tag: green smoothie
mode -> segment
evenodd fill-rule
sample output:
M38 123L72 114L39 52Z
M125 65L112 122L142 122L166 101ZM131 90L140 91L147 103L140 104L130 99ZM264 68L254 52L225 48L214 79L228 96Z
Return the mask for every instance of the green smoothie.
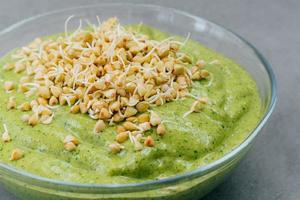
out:
M12 139L9 143L0 142L0 162L30 173L51 179L83 183L132 183L164 178L187 172L208 164L220 158L243 142L256 125L262 115L260 99L255 82L246 71L233 61L211 50L196 42L189 41L181 51L191 55L194 62L200 58L206 61L205 69L211 74L208 78L194 82L190 93L195 96L204 96L209 98L210 102L201 112L189 114L186 118L182 116L189 110L194 100L191 96L151 108L162 118L166 127L166 136L158 137L154 130L147 131L146 135L151 135L155 142L155 147L147 147L140 151L135 151L129 140L124 143L125 150L117 154L111 154L106 148L116 136L115 126L111 126L103 131L101 135L92 134L95 121L84 114L71 114L66 106L57 108L53 122L48 125L39 124L33 127L26 125L20 119L23 113L18 110L6 110L6 103L11 95L16 97L17 104L29 99L24 94L14 91L8 94L4 90L3 85L4 81L17 81L23 75L8 71L4 71L1 67L11 59L9 55L0 60L0 125L6 124ZM157 30L146 26L132 27L156 40L162 40L169 36ZM79 140L80 144L75 151L69 152L64 149L61 141L68 135L76 136ZM16 161L10 161L11 152L16 148L22 149L25 157ZM0 133L5 132L1 125Z

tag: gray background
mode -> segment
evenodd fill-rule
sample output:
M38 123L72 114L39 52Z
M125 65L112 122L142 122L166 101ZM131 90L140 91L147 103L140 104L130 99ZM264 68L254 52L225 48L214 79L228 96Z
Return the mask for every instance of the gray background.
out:
M254 146L248 155L241 163L230 178L207 196L204 200L282 200L300 200L300 120L300 93L299 89L300 73L300 0L213 0L200 1L194 0L166 0L138 1L130 1L130 2L159 4L184 10L221 24L233 30L251 42L263 53L273 66L278 79L279 93L279 101L275 111L263 132L258 138ZM115 2L117 1L78 0L0 0L0 30L24 18L48 11L74 6L105 2ZM17 200L15 198L0 187L0 200Z

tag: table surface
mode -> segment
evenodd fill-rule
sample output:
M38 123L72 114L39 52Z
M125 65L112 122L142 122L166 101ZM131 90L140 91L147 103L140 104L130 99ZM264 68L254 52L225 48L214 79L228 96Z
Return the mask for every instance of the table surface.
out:
M253 148L229 178L215 190L208 195L205 200L275 200L300 200L300 127L299 123L300 113L300 87L297 83L300 79L300 63L299 59L300 47L300 0L255 0L249 1L225 0L189 0L185 1L179 0L152 0L151 3L180 9L205 18L223 25L243 36L257 47L263 53L273 66L278 80L279 92L279 99L276 109L264 130L259 136ZM18 21L31 16L52 10L100 2L95 0L53 0L49 1L31 0L2 0L0 4L0 30ZM17 199L0 187L0 200L17 200ZM131 0L135 3L147 3L147 0ZM101 2L112 2L107 0Z

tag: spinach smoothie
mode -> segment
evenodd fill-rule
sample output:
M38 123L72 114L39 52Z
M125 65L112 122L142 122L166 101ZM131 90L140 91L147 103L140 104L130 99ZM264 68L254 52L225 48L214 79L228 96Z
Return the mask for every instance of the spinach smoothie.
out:
M23 113L17 109L7 110L7 103L13 94L17 104L27 101L31 98L16 90L6 94L3 84L6 80L17 82L24 74L1 69L4 64L11 61L10 54L0 59L0 133L5 131L1 124L6 125L12 140L6 143L0 141L0 162L33 174L51 179L83 183L132 183L163 178L190 171L213 162L231 151L242 142L256 126L262 114L260 99L255 82L246 71L233 61L194 41L188 41L180 51L191 56L194 64L199 58L206 62L204 69L208 71L210 76L199 81L194 81L190 89L190 95L175 101L171 101L159 106L151 106L151 110L159 115L167 131L163 137L158 136L155 129L151 129L145 132L145 136L151 136L156 144L152 147L146 147L136 152L129 140L123 143L124 150L117 154L113 154L107 150L109 145L116 137L116 125L107 126L100 134L93 134L95 121L85 114L74 114L70 113L67 106L61 106L55 109L55 115L52 122L47 125L39 124L30 127L21 120ZM161 41L170 36L146 25L131 27L153 39ZM202 108L200 112L193 112L184 117L185 113L190 110L191 105L196 100L192 96L209 98L209 103ZM61 143L68 134L76 137L80 143L74 151L66 151ZM23 158L15 161L10 160L11 152L17 148L24 152Z

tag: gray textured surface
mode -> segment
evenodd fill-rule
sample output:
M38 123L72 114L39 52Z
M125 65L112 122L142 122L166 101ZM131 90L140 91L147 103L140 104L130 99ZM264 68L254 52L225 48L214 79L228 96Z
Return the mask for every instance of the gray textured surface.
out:
M300 72L299 68L300 38L300 0L246 0L242 1L236 0L217 0L213 1L181 0L172 1L153 0L151 1L130 1L157 4L178 8L203 17L228 27L241 35L258 47L272 64L278 79L279 91L279 101L275 111L264 131L258 138L254 146L248 155L241 163L230 178L204 199L206 200L254 200L300 200L300 125L299 121L300 115L300 93L299 88ZM6 1L0 0L0 30L24 18L48 11L73 6L102 2L110 2L112 1L80 0L12 0ZM13 196L7 193L0 186L0 200L17 200Z

